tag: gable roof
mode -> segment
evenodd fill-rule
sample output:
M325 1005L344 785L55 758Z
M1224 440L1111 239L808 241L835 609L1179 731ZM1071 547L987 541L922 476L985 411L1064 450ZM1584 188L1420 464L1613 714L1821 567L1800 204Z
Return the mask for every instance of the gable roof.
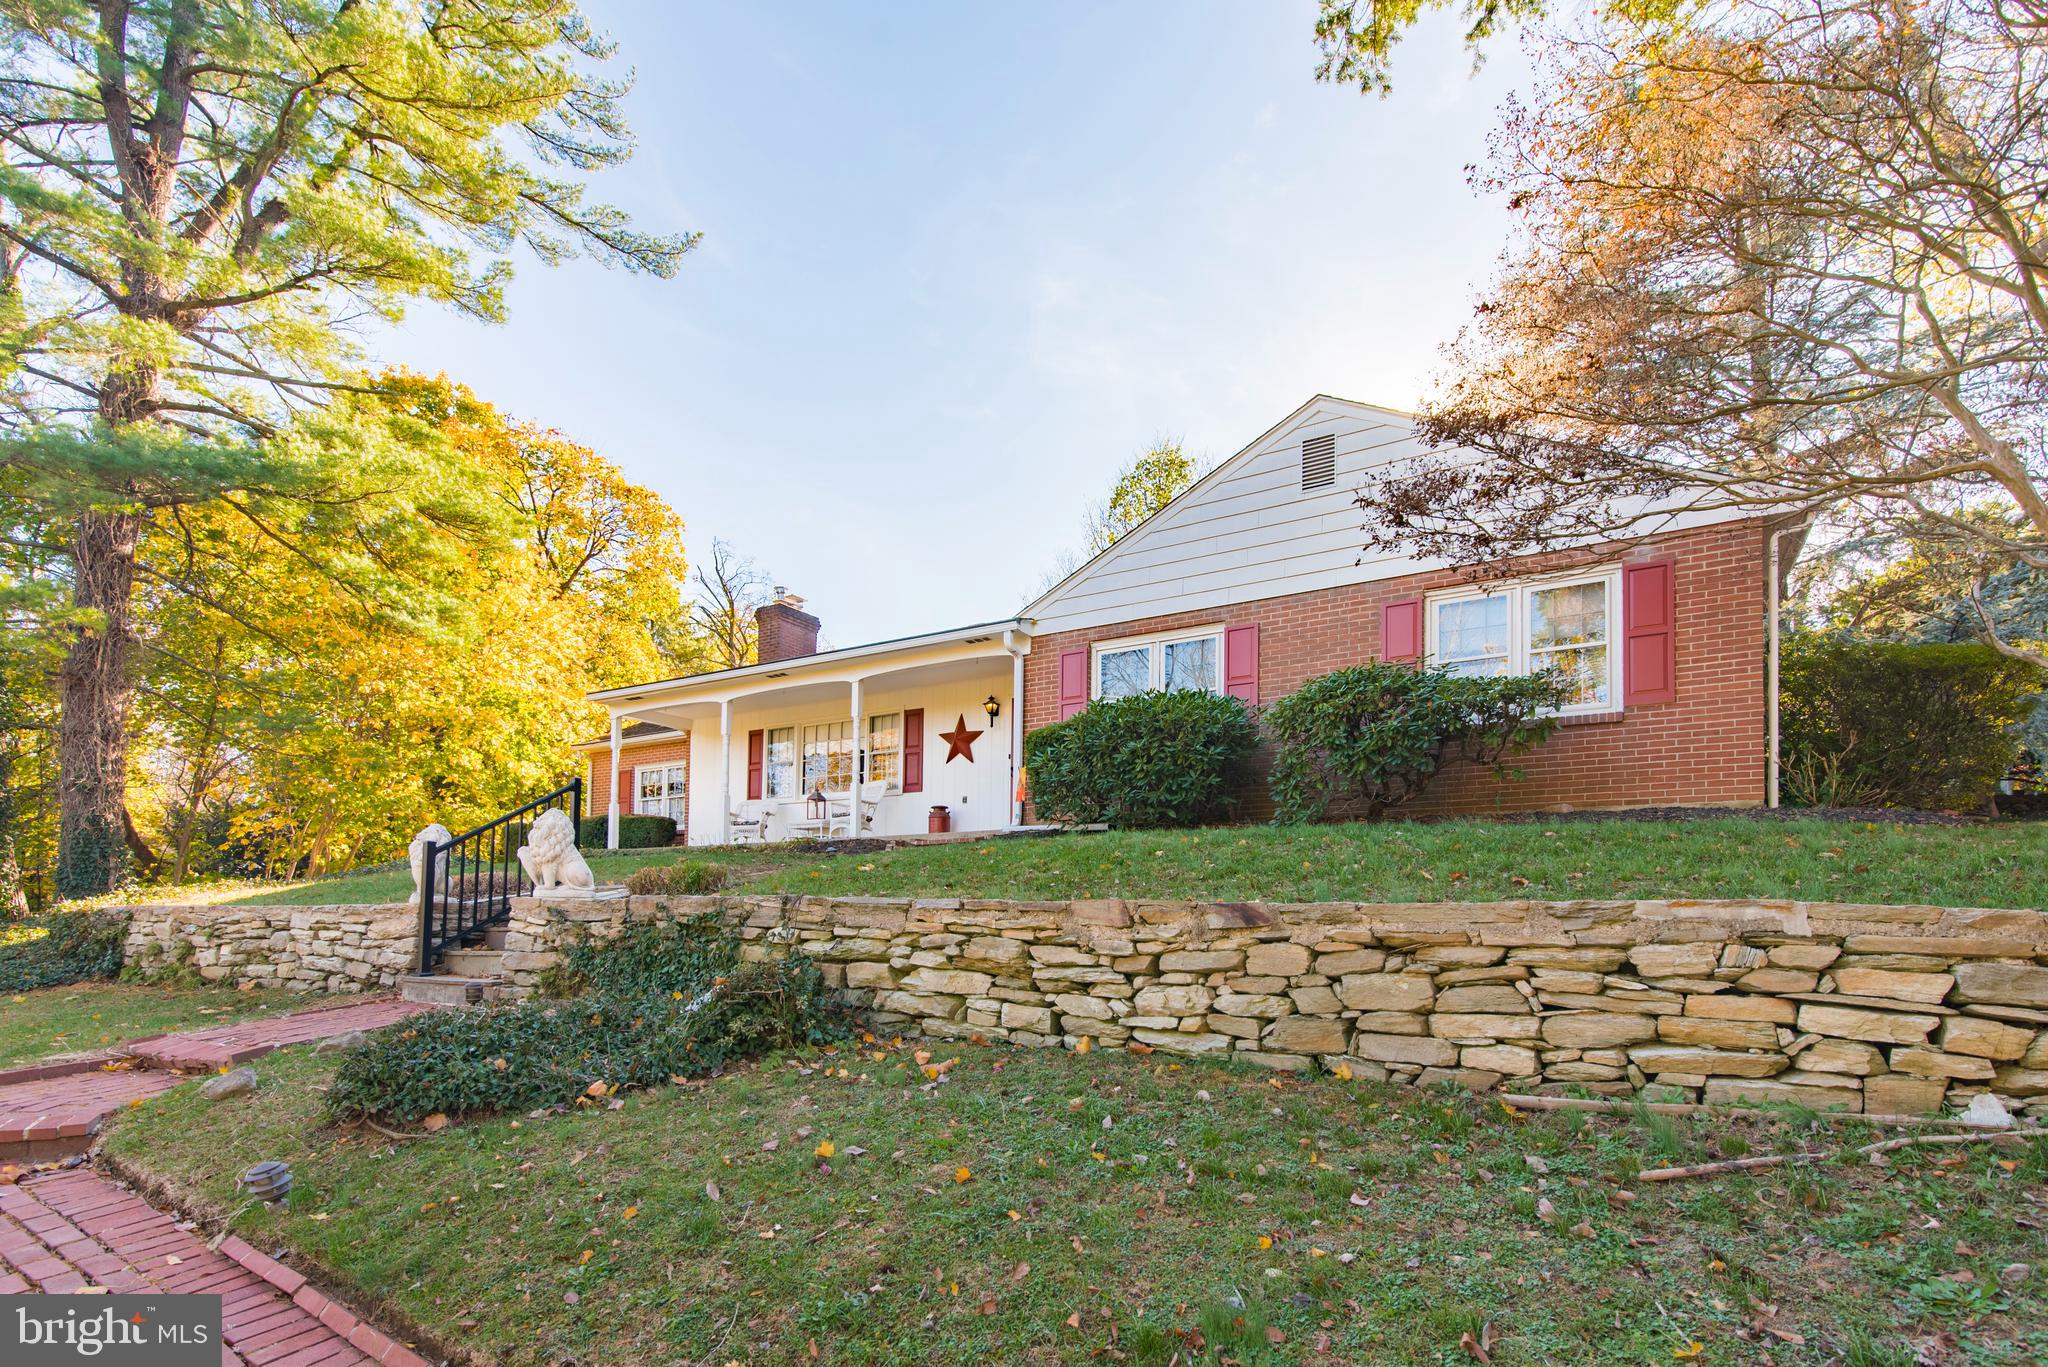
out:
M1232 456L1212 467L1181 492L1018 611L1020 619L1032 618L1070 586L1080 581L1123 546L1179 505L1192 501L1208 487L1222 480L1231 469L1249 459L1263 446L1324 404L1339 405L1376 412L1412 424L1417 415L1403 410L1316 393Z

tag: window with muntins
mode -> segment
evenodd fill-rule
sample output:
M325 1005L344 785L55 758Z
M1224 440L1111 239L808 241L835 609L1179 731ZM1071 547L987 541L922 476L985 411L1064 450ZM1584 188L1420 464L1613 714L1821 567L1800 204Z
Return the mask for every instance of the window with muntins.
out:
M677 764L665 766L643 767L635 771L636 796L634 809L637 814L669 817L680 825L686 819L687 765Z
M848 720L830 723L804 726L801 730L802 791L806 794L814 791L843 792L852 787L853 752L851 724Z
M1610 646L1619 620L1618 574L1611 569L1587 575L1491 585L1430 596L1427 600L1427 651L1429 664L1461 674L1481 676L1559 672L1573 689L1562 713L1613 711L1620 706L1619 656Z
M902 771L902 724L901 713L875 714L868 719L867 764L866 782L884 781L893 787L900 786Z
M1148 691L1176 691L1189 689L1222 692L1222 633L1220 627L1192 633L1174 633L1144 639L1106 643L1094 647L1093 698L1110 701Z
M797 780L797 757L796 730L792 727L768 729L765 739L763 796L768 799L792 799L800 796Z

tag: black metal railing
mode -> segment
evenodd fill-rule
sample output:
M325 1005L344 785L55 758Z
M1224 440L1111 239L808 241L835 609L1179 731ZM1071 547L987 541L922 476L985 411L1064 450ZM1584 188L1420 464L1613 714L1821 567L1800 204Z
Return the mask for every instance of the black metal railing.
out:
M425 851L420 896L419 971L430 973L440 954L509 916L511 898L527 893L533 886L516 856L536 820L549 809L567 812L580 845L584 783L580 777L520 808L441 843L430 844Z

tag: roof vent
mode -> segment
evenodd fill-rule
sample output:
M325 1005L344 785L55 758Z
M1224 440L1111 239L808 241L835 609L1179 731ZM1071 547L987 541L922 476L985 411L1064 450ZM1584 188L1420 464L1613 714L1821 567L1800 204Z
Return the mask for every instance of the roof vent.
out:
M1325 434L1303 439L1301 451L1301 489L1307 491L1331 487L1335 481L1335 434Z

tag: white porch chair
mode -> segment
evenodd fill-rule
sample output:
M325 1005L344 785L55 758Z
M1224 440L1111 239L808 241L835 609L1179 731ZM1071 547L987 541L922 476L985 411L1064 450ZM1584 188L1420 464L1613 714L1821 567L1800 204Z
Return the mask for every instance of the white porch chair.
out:
M871 780L860 785L856 793L839 794L829 809L835 832L842 827L848 837L866 835L872 831L881 800L892 791L891 782L884 780Z
M763 843L766 839L767 814L764 805L753 802L747 802L729 813L729 841L734 844L751 843Z

